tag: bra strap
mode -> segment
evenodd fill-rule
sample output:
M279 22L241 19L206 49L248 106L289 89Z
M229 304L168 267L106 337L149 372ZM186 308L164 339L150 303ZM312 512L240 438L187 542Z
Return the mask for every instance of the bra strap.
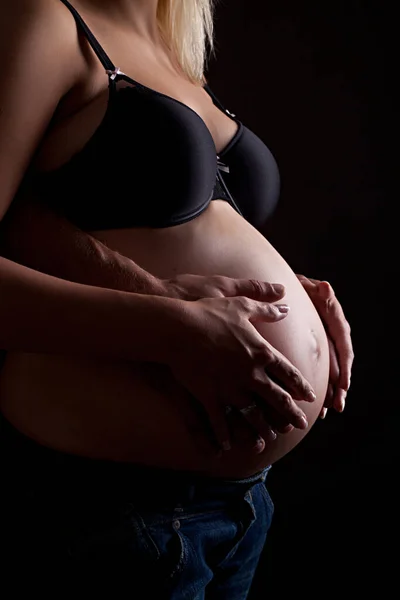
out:
M72 14L79 28L80 28L87 39L90 45L100 61L111 79L115 78L119 71L115 66L82 18L75 8L72 6L68 0L60 0Z
M203 87L208 94L209 94L213 101L215 105L219 107L223 112L227 113L230 117L234 118L237 115L235 115L225 108L224 106L216 96L207 83L203 85Z

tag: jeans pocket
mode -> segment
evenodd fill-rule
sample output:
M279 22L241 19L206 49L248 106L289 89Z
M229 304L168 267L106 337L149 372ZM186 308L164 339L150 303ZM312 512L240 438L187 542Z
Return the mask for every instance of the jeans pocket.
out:
M93 523L85 532L85 522L81 525L79 534L75 535L73 539L69 541L67 549L68 554L72 561L86 566L94 563L100 569L102 564L107 564L107 568L122 568L125 564L134 565L136 570L143 569L148 565L157 563L161 557L157 547L148 532L143 519L131 506L123 514L117 513L111 523L109 519L106 525L100 521L93 527Z
M68 553L74 576L79 575L79 579L83 578L86 585L88 581L95 581L96 589L108 589L111 584L118 587L118 594L114 597L124 597L130 591L133 597L142 588L147 590L147 594L160 600L169 599L171 590L176 584L180 575L186 564L188 552L184 537L179 531L175 521L169 515L141 512L130 506L122 517L118 516L112 526L102 527L100 522L98 527L91 527L91 532L78 536L69 544Z
M154 522L147 524L147 532L157 550L159 556L158 565L158 574L165 587L172 585L182 572L188 561L189 550L187 540L185 536L181 534L180 529L181 525L179 520L166 519L160 522Z

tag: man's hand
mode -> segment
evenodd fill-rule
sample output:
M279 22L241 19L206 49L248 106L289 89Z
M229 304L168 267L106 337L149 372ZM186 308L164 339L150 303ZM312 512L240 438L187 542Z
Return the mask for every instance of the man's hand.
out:
M320 414L321 418L325 417L328 408L332 407L339 412L344 411L346 396L350 386L352 365L354 359L354 355L351 337L350 325L346 319L342 308L330 284L326 281L321 281L305 277L304 275L296 275L313 303L325 327L328 337L330 356L330 372L328 389L323 409Z
M202 406L211 426L218 448L228 450L230 446L230 433L227 417L231 409L242 416L255 433L254 451L259 452L265 448L265 441L271 440L271 432L263 417L264 410L275 412L275 422L285 423L285 427L304 429L308 427L307 416L293 400L314 402L315 396L310 384L291 363L260 335L255 326L257 322L279 322L288 315L288 306L274 303L277 294L271 292L268 284L260 284L262 288L259 301L244 296L211 298L190 302L177 301L182 307L173 326L165 357L165 361L174 376Z
M195 301L204 298L213 298L243 296L257 300L264 300L267 296L269 301L275 301L281 299L284 295L284 286L279 284L272 284L252 279L235 279L228 277L218 275L212 276L205 276L190 274L181 274L172 279L162 280L162 284L164 291L164 295L172 298L190 301Z
M248 279L235 279L224 276L204 276L189 274L181 274L172 279L160 281L163 289L162 294L173 298L194 301L206 298L225 298L244 297L265 302L275 302L282 299L285 293L284 285L274 283L274 284ZM229 419L246 421L248 429L253 432L256 453L264 450L265 444L273 440L276 432L283 434L288 433L294 429L290 419L282 410L278 400L279 394L287 397L287 391L291 392L294 399L303 399L301 392L301 384L296 390L289 382L290 378L286 375L282 380L287 384L279 385L272 390L268 401L261 401L257 407L254 403L256 397L246 402L251 406L237 411L233 402L231 406L232 410L229 415ZM295 368L276 349L269 345L270 350L274 356L274 360L290 373L295 379ZM266 364L265 376L273 375L271 366ZM276 398L272 397L276 393Z

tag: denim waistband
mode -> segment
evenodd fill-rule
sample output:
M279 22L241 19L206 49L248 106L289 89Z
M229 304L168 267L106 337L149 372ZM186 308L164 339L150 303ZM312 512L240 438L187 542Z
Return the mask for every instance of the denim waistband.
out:
M41 445L18 431L0 414L0 458L3 476L14 488L29 487L41 490L43 494L63 496L72 500L78 497L111 499L122 498L139 503L168 503L182 500L193 502L245 493L258 483L265 482L270 466L249 477L240 479L218 479L196 473L140 465L132 463L94 459L61 452Z

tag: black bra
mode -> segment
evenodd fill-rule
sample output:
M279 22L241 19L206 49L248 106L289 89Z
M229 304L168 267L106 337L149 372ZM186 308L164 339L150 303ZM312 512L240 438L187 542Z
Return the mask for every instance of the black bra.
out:
M274 209L279 195L279 172L272 154L262 141L221 105L208 86L204 86L215 104L238 123L238 129L232 140L218 155L210 132L202 118L192 109L178 100L149 88L131 78L116 68L80 16L67 0L61 0L70 11L104 67L109 77L109 101L104 119L86 145L66 163L53 171L36 174L35 181L44 200L80 228L87 231L140 227L168 227L186 222L201 214L213 199L223 199L230 203L236 211L256 227L261 226ZM125 82L123 86L117 84L121 81Z

